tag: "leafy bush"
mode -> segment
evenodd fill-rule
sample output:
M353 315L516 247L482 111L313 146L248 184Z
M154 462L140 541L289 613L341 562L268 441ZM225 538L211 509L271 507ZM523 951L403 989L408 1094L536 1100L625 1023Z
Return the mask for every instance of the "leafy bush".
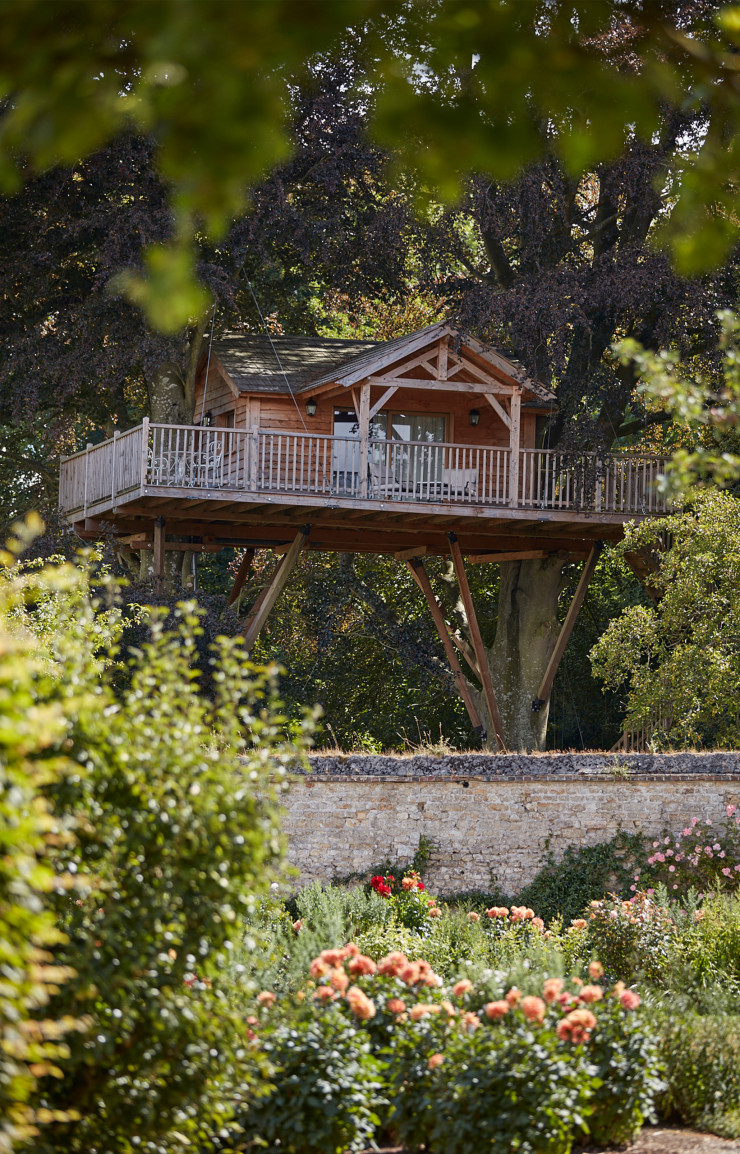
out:
M667 972L678 929L676 911L668 908L665 893L662 901L641 892L624 901L613 895L605 900L592 902L588 921L584 920L587 936L588 948L600 959L611 977L631 981L639 976L659 982Z
M728 1015L701 1015L690 1012L677 1013L674 1005L655 1011L655 1023L660 1035L662 1055L666 1068L667 1088L661 1103L662 1112L667 1116L676 1113L684 1124L712 1130L730 1137L740 1137L740 1017Z
M590 901L603 898L609 892L627 893L635 873L644 866L647 856L644 840L640 834L629 835L620 830L609 842L576 848L568 847L558 862L550 852L534 880L515 898L518 903L533 907L546 922L558 916L567 924L573 919L582 915Z
M270 1063L271 1092L250 1101L244 1114L237 1116L235 1129L247 1140L291 1154L333 1154L364 1149L380 1123L379 1111L385 1105L380 1062L371 1052L371 1042L367 1034L346 1020L335 1006L316 1015L307 1015L277 1028L262 1044L262 1051Z
M658 1096L664 1088L657 1036L645 1027L645 1023L634 1014L624 1013L619 998L609 1000L601 1013L589 1047L590 1060L594 1063L598 1082L593 1099L594 1112L589 1122L592 1141L597 1145L620 1146L632 1142L646 1120L655 1120L654 1106Z
M42 791L75 769L72 761L59 753L68 729L64 697L37 640L17 627L27 592L26 583L16 578L0 582L0 971L0 1153L7 1154L18 1144L39 1136L39 1126L51 1120L74 1120L74 1112L67 1110L55 1114L33 1108L31 1103L40 1080L60 1075L59 1065L70 1053L65 1036L72 1031L84 1031L89 1023L75 1011L74 1015L51 1010L49 1004L62 985L74 976L73 970L56 962L52 950L63 941L51 908L54 889L66 896L76 883L71 874L53 871L54 848L72 835L53 815ZM14 557L6 552L0 558L3 565L11 565Z
M35 1143L36 1151L165 1150L209 1135L228 1114L246 1030L240 1013L225 999L220 983L242 916L279 865L282 849L276 804L281 785L299 753L285 737L285 724L275 694L275 670L257 670L249 664L239 642L222 639L212 657L214 698L206 699L190 666L199 626L190 606L178 607L179 629L166 633L159 610L149 612L150 640L123 666L115 647L119 625L112 588L104 583L95 596L85 571L66 566L7 579L4 595L15 598L12 629L40 655L24 682L25 736L6 725L6 736L19 749L43 745L45 803L54 813L54 843L48 854L60 879L48 899L65 934L54 952L57 968L28 991L41 1002L42 986L55 974L67 980L52 997L45 1017L71 1021L84 1011L90 1028L66 1038L56 1078L44 1078L30 1103L46 1124ZM88 875L85 895L71 899L63 878ZM50 923L41 918L37 945L43 945ZM44 806L36 809L40 831L49 823ZM47 885L47 874L39 868L34 885ZM44 1026L37 1026L37 1041L45 1045ZM74 840L62 835L71 825ZM47 1072L40 1058L36 1073Z

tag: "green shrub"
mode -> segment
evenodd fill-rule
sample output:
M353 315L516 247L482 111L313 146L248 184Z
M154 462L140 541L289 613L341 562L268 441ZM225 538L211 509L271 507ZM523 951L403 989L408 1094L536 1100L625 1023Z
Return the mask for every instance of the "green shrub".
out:
M592 1142L602 1146L621 1146L632 1142L646 1120L655 1120L655 1103L658 1096L665 1088L657 1036L647 1027L642 1016L624 1009L617 998L610 998L599 1012L598 1025L589 1043L589 1059L594 1064L598 1081L593 1100L594 1111L589 1123Z
M73 762L58 752L69 730L64 695L39 642L20 626L28 584L12 573L0 582L0 972L0 1153L7 1154L17 1145L39 1136L39 1125L54 1120L54 1116L33 1108L32 1101L40 1081L57 1076L70 1048L64 1035L85 1030L88 1023L78 1015L50 1009L50 999L75 973L55 960L53 950L63 942L51 908L55 888L66 897L75 881L71 875L53 871L54 849L72 835L53 815L42 791L76 768ZM74 1120L74 1112L60 1110L55 1120ZM3 552L0 564L12 565L13 556ZM81 686L80 701L87 696Z
M666 974L670 966L671 955L677 939L678 929L675 910L670 908L664 894L651 897L643 893L637 893L628 901L612 896L604 901L593 901L586 924L587 947L603 964L610 978L631 982L639 976L658 983Z
M299 753L285 737L285 723L275 696L275 670L257 670L249 664L239 641L222 639L212 657L213 698L203 696L191 666L199 625L191 606L180 606L176 632L165 632L160 611L149 612L150 640L131 657L125 672L115 647L117 622L113 590L104 585L95 597L84 570L63 566L23 577L24 606L17 607L14 628L38 633L41 670L29 692L29 719L40 734L49 729L45 794L59 828L52 860L59 875L89 876L87 893L75 901L60 884L50 897L65 936L54 952L68 979L51 1000L48 1017L87 1016L90 1030L69 1035L57 1078L44 1078L31 1102L40 1117L49 1120L35 1143L35 1152L167 1150L207 1138L229 1114L246 1027L220 987L238 927L253 898L274 877L282 852L277 805L281 785ZM62 721L45 707L46 681L53 683ZM67 758L66 772L53 774L56 754ZM74 841L60 836L67 825L74 826Z
M660 1036L661 1050L666 1072L667 1088L660 1107L665 1116L677 1114L683 1123L690 1126L712 1129L729 1137L737 1137L737 1122L740 1109L740 1017L732 1015L701 1015L689 1012L678 1012L674 1004L655 1011L655 1023Z
M434 1154L475 1154L482 1149L501 1154L516 1150L524 1154L569 1154L575 1135L584 1134L594 1087L594 1070L577 1047L567 1052L552 1028L533 1031L523 1018L509 1031L481 1026L470 1037L463 1033L452 1038L445 1052L443 1065L439 1066L430 1137Z
M558 862L550 852L533 881L521 891L514 902L532 907L546 923L559 916L565 924L582 915L589 903L602 898L611 892L627 895L635 874L646 864L648 850L641 834L630 835L621 831L608 842L578 848L568 847Z
M695 919L681 936L680 953L682 961L690 967L694 975L705 986L718 983L731 988L737 993L740 989L740 894L728 895L713 894L706 898L695 914Z
M328 1006L279 1027L262 1044L262 1051L270 1063L270 1092L251 1101L243 1114L237 1117L236 1133L243 1139L289 1154L335 1154L364 1149L380 1124L380 1110L386 1105L381 1078L382 1064L371 1052L371 1042L367 1033L346 1020L337 1006Z

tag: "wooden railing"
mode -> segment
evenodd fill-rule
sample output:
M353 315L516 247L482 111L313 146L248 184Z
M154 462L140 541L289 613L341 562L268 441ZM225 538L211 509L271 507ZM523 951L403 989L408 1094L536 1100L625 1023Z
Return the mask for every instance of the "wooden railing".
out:
M114 505L128 493L145 488L166 489L186 497L193 489L243 492L347 497L388 502L410 502L639 515L661 513L666 509L655 483L664 463L655 456L624 454L567 454L559 451L525 449L513 458L509 448L372 439L363 469L358 440L309 433L207 428L145 423L62 461L59 504L65 513L86 512L94 506Z

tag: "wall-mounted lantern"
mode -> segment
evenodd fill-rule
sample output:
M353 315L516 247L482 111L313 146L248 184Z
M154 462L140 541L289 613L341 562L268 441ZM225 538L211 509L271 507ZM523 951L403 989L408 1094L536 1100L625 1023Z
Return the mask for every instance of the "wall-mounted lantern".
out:
M309 417L315 417L317 410L317 402L315 398L309 398L306 402L305 409L306 407L306 412Z
M474 427L478 425L480 420L480 413L477 409L473 409L469 411L469 417L470 425Z
M213 422L212 411L208 410L205 413L202 420L202 425L205 427L211 427Z

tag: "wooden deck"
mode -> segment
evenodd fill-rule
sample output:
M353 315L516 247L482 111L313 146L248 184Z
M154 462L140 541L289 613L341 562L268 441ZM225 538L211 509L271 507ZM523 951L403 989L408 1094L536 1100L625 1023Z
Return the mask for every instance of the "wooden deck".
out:
M63 460L60 471L60 508L83 536L94 537L103 522L114 525L118 533L151 536L154 518L165 516L169 532L216 541L274 541L288 538L290 529L307 521L322 529L326 548L372 549L399 546L398 534L404 534L412 543L454 530L470 537L469 548L485 548L489 537L522 537L577 539L619 538L624 521L663 514L666 507L655 485L665 462L656 456L629 454L573 454L541 449L521 449L516 455L507 447L380 440L370 440L367 468L360 469L360 445L356 439L283 431L204 428L144 423Z

